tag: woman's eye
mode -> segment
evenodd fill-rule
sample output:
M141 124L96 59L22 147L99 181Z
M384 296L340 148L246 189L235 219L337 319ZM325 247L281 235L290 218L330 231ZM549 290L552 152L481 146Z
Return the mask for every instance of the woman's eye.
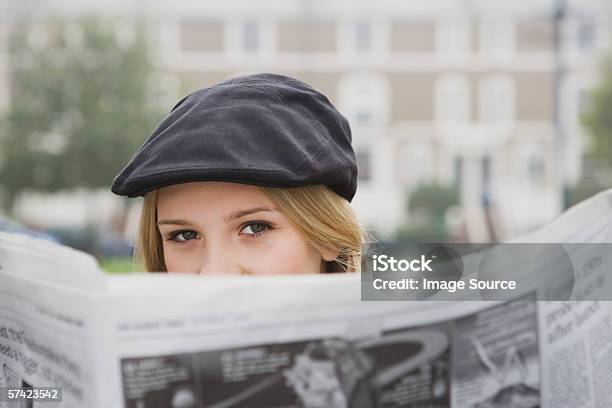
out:
M241 233L246 235L257 236L262 234L262 233L270 228L270 226L264 223L257 222L255 223L250 223L246 225L241 229Z
M171 240L177 242L186 242L194 239L197 238L197 233L193 231L182 231L175 234L171 237Z

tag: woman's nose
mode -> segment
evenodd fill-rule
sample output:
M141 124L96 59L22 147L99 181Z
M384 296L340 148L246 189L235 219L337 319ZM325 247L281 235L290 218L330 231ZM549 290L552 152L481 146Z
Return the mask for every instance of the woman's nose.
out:
M237 258L236 254L233 254L232 251L222 246L209 247L202 259L201 266L199 272L200 275L240 275L244 274L243 268L236 262Z

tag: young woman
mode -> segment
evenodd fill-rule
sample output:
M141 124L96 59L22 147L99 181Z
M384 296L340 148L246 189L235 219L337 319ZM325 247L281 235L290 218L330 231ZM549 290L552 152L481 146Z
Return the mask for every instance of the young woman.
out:
M271 274L355 272L360 270L363 233L349 204L356 191L357 169L348 122L323 95L299 80L274 74L259 74L235 78L195 92L181 100L160 124L114 181L111 191L128 197L144 196L139 235L139 250L146 270L203 274Z

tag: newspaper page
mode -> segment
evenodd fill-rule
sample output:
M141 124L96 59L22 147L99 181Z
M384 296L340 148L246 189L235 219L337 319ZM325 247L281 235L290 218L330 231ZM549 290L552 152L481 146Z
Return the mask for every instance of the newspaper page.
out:
M112 311L127 310L116 322L116 351L122 400L115 403L128 407L339 407L450 406L451 368L451 352L453 345L453 325L448 320L448 305L415 302L410 305L361 302L359 296L360 278L349 276L304 276L213 281L182 276L167 276L144 285L147 295L140 299L118 295L111 303ZM131 293L130 286L141 287L136 276L113 282L113 291ZM466 303L461 305L463 314L470 305Z
M551 240L556 235L568 243L568 251L575 272L572 301L558 302L540 302L540 324L542 328L543 374L547 385L544 395L549 407L572 408L592 407L599 408L612 407L612 304L610 300L612 253L606 243L612 242L612 192L608 190L572 209L566 214L564 222L550 225L529 237L536 242Z
M612 312L610 270L612 263L612 191L602 193L571 209L552 224L507 245L502 243L500 251L492 250L479 257L473 257L468 261L479 266L473 268L470 277L487 275L510 276L523 281L525 288L532 288L537 301L533 310L537 310L537 327L529 324L528 319L517 321L515 326L500 317L490 321L491 328L500 325L490 334L493 338L523 325L533 326L535 330L527 337L534 339L533 332L539 332L540 365L542 406L575 408L586 407L612 407L612 345L611 316ZM467 365L468 349L481 360L479 364L487 369L481 371L483 382L471 385L480 392L491 387L490 381L496 376L484 376L490 364L487 355L505 342L493 342L489 347L470 337L467 348L457 351ZM456 405L463 406L463 380L456 378ZM498 362L494 366L505 365L510 349L505 345L497 353ZM500 299L499 292L480 292L482 299ZM466 405L468 406L502 406L509 397L499 394L495 405ZM508 336L508 341L526 340L520 334ZM487 257L495 259L492 268L486 268ZM521 360L528 361L526 349L520 352ZM523 406L515 402L506 406ZM463 326L458 324L458 336Z
M128 407L410 407L543 406L537 304L533 295L508 302L411 302L407 304L394 302L366 303L353 296L359 289L360 280L349 276L289 277L286 282L242 279L231 284L225 282L213 285L207 280L193 280L189 285L197 296L180 291L181 300L177 302L178 288L186 286L168 275L165 283L159 280L145 288L156 301L115 298L112 309L127 310L116 323L118 359L122 400L115 403ZM294 296L276 304L274 293L290 290ZM141 286L130 278L115 283L125 292L127 286ZM494 405L500 399L509 402L505 405Z
M576 282L567 301L541 300L541 293L533 292L503 301L457 301L362 302L360 276L336 275L218 278L170 274L105 276L90 258L57 246L47 247L33 240L18 242L12 237L0 236L0 291L0 366L0 386L62 387L62 402L35 406L148 408L153 407L358 407L551 407L610 407L612 366L612 306L605 298L597 298L609 276L607 255L596 246L585 246L570 255ZM611 242L610 193L599 195L546 228L531 235L532 242L541 242L596 243ZM0 406L21 407L13 401Z
M129 306L133 316L123 314L116 327L116 354L123 400L115 403L128 407L250 407L255 406L280 407L606 407L611 373L609 331L610 308L602 302L566 302L575 305L571 316L581 324L563 339L556 339L551 315L558 307L535 301L535 294L505 302L419 302L366 305L355 299L343 299L344 294L359 287L350 277L327 280L325 276L311 279L292 278L282 288L294 290L296 301L277 303L265 299L280 289L259 280L250 284L244 281L234 287L202 288L197 291L225 305L224 312L206 309L210 303L182 293L181 308L170 296L157 298L154 317L144 320L137 310L146 303L126 299L112 302L118 308ZM322 293L334 297L337 301L313 305ZM581 390L570 398L567 393Z
M50 243L25 237L0 233L0 389L15 388L49 387L60 390L48 393L48 398L42 400L35 406L63 407L70 408L95 407L97 398L93 391L96 374L94 358L96 351L95 329L96 325L93 296L96 290L102 292L105 279L94 259L82 253ZM0 406L11 408L30 407L25 403L34 403L27 400L7 402L5 394Z
M188 284L147 282L161 287L146 286L147 296L141 300L120 296L131 292L130 285L141 286L128 278L112 283L118 297L111 303L121 310L130 310L134 316L123 315L116 325L121 387L124 407L174 406L237 407L602 407L611 406L609 389L612 375L610 319L612 312L610 302L595 299L607 276L604 246L583 245L569 255L576 275L567 301L543 300L542 293L527 293L508 301L401 302L361 302L355 298L358 282L350 276L292 277L281 283L276 278L266 282L259 279L249 282L243 279L223 288L201 279ZM611 238L610 193L605 193L571 211L555 223L525 238L525 242L608 243ZM144 323L137 309L148 303L142 313L153 311L156 318ZM194 297L183 291L171 294L173 285L194 289ZM178 295L186 305L173 312ZM553 263L545 273L558 273L557 265ZM156 301L147 303L152 293L159 293Z
M555 242L560 243L567 261L542 271L558 281L557 292L540 294L538 306L542 356L542 377L544 381L543 395L546 406L566 408L598 407L612 407L612 297L611 267L612 263L612 190L601 193L567 211L560 219L533 233L521 238L522 242L537 244ZM564 301L554 301L560 292L568 295Z

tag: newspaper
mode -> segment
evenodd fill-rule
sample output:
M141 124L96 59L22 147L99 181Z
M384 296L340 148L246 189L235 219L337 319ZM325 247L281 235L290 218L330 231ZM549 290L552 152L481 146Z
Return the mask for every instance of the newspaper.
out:
M536 291L503 301L463 301L362 302L361 279L350 274L215 278L170 274L105 275L91 256L58 245L21 236L0 234L0 390L4 390L0 407L132 408L245 407L287 408L384 407L489 407L612 408L612 302L596 296L608 283L610 275L604 258L611 255L588 248L569 255L577 267L571 296L565 301L543 300ZM516 242L612 243L612 190L602 193L571 209L552 224ZM30 389L43 387L61 388L61 401L8 400L7 389Z

